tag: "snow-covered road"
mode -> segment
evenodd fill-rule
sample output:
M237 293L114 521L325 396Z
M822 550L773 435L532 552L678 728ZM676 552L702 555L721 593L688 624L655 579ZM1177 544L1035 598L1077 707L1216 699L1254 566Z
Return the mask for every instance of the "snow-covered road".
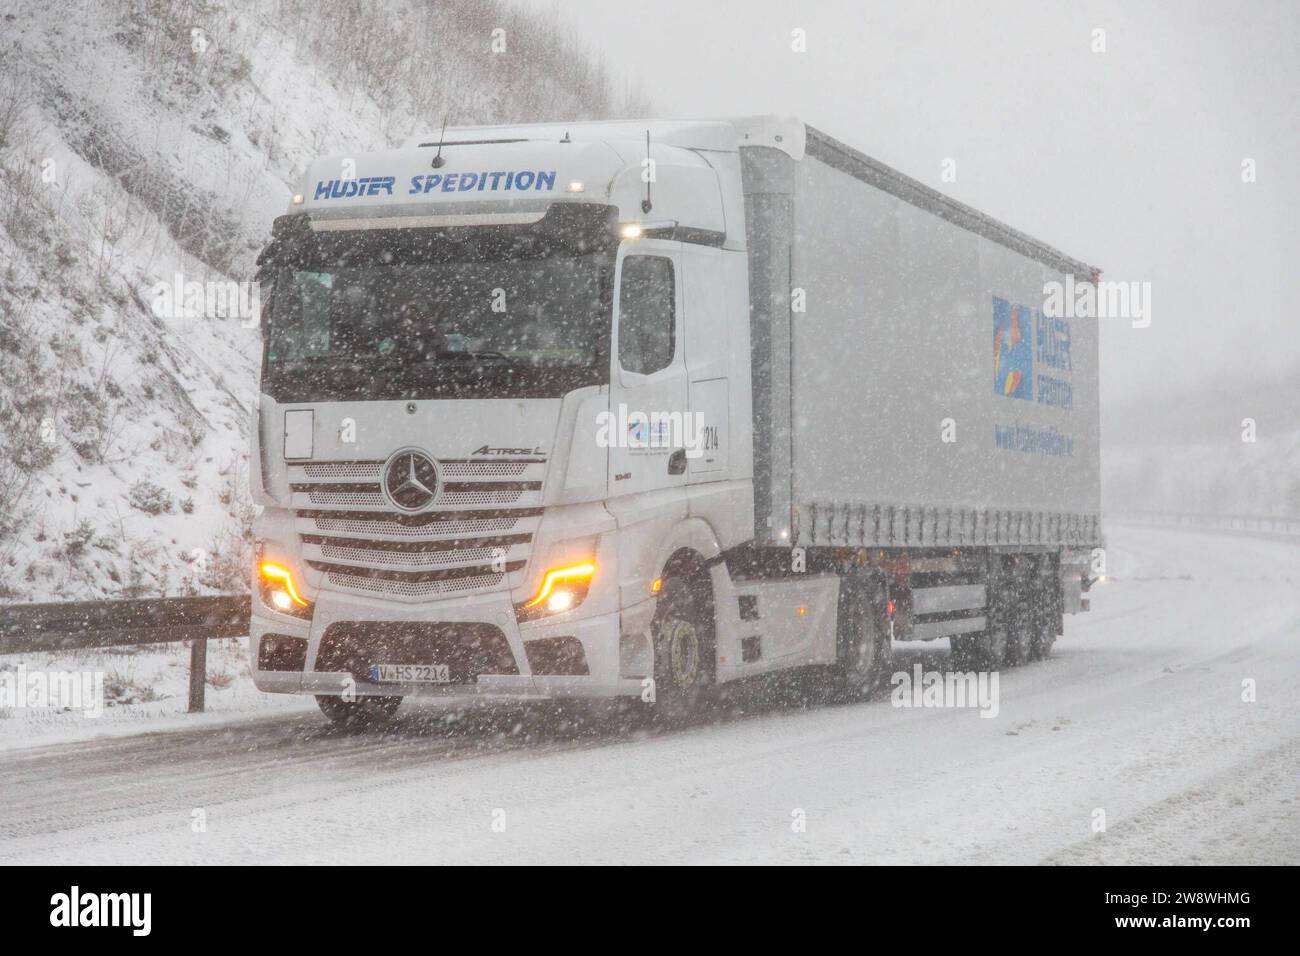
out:
M1116 525L1109 529L1109 580L1093 590L1093 613L1071 618L1051 660L1001 673L999 715L985 720L974 710L903 709L883 699L860 705L793 708L751 693L730 714L683 729L648 733L607 725L597 733L579 734L536 709L494 706L450 724L436 711L409 709L387 734L340 734L314 713L286 713L227 725L0 752L0 861L7 863L268 862L469 862L1300 863L1300 547L1291 542ZM896 649L896 669L946 667L949 653L943 641L929 647ZM1242 701L1246 679L1255 681L1257 701ZM1093 832L1102 812L1106 832Z

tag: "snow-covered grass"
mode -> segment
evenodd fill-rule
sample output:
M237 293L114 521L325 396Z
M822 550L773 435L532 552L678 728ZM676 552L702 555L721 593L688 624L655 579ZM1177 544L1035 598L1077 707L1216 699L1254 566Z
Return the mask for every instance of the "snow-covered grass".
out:
M312 698L265 694L254 688L249 671L246 638L209 641L204 714L188 714L189 648L182 644L132 646L56 653L0 656L0 680L26 675L63 673L98 676L103 686L103 704L92 711L76 706L0 707L0 750L123 735L191 729L280 712L317 711Z

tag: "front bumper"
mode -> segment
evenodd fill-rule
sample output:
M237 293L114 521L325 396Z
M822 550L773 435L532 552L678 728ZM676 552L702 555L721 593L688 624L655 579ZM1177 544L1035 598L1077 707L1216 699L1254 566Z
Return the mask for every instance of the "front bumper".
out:
M311 621L274 613L255 599L250 630L250 665L256 686L262 691L285 693L432 698L497 697L510 698L604 697L641 695L643 678L622 676L620 658L620 615L617 611L582 617L583 608L521 625L516 620L508 592L477 595L417 605L405 604L323 590L318 596ZM355 672L316 668L327 629L334 624L363 624L378 629L387 624L492 625L503 635L518 672L513 674L482 673L467 681L449 684L413 683L374 683L357 677ZM567 638L581 643L587 674L533 674L525 645L535 640ZM266 635L306 640L305 666L300 670L272 670L259 668L259 650Z

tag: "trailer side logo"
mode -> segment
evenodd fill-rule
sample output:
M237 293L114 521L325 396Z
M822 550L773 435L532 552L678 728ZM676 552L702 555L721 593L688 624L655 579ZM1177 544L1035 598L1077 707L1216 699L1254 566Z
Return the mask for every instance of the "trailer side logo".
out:
M993 297L993 357L994 391L999 395L1033 401L1032 339L1032 312L1027 306L1015 305L998 297Z
M1068 379L1059 376L1073 372L1071 326L1067 319L1048 316L1041 311L993 296L993 389L996 394L1011 398L1033 401L1037 392L1037 403L1069 411L1073 410L1073 389ZM1035 363L1039 370L1035 376Z

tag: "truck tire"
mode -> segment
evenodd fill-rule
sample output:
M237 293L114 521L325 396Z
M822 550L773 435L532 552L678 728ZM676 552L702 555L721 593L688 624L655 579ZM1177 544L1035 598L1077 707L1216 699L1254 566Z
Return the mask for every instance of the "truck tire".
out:
M1060 567L1053 563L1049 568L1051 574L1046 578L1040 579L1036 602L1037 612L1034 618L1034 660L1038 661L1052 656L1052 648L1065 621L1062 616L1061 580Z
M654 639L654 716L662 718L682 717L697 709L706 689L715 683L716 661L713 619L706 612L705 589L710 586L706 577L670 576L664 581L652 627Z
M882 595L874 588L857 609L851 633L841 649L841 656L835 668L836 697L848 701L860 701L868 699L877 688L887 668L890 655L890 643Z
M1035 660L1046 659L1050 656L1057 637L1061 618L1059 611L1059 594L1052 593L1052 583L1044 583L1039 592L1037 606L1039 610L1034 619L1032 651Z
M316 701L323 714L337 726L357 729L386 723L394 716L403 699L399 696L387 697L360 697L352 701L334 695L316 695Z
M1008 637L1005 655L1006 662L1011 665L1020 665L1030 663L1034 658L1035 631L1033 614L1028 611L1018 611L1011 622L1008 631Z
M985 632L967 637L968 652L966 656L972 665L983 670L995 670L1001 667L1007 659L1009 640L1009 635L1006 627L998 625L989 628Z
M949 639L950 643L950 657L951 665L954 669L963 668L969 663L972 653L972 639L967 635L951 635Z
M1035 660L1050 658L1057 635L1054 624L1047 622L1039 622L1035 628L1032 653Z

